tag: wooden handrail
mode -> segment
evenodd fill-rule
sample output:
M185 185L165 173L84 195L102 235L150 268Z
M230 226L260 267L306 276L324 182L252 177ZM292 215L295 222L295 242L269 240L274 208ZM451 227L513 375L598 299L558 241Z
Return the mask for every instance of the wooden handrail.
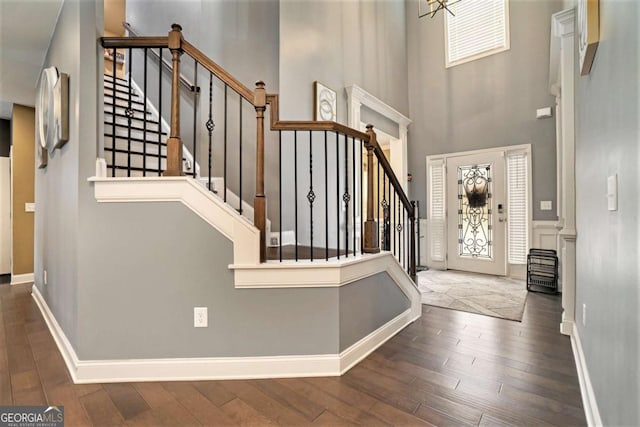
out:
M183 86L184 87L191 92L199 92L200 88L193 83L187 78L184 75L180 74L180 81ZM171 64L163 58L161 57L159 53L154 50L150 50L150 55L156 59L167 70L171 71ZM127 30L130 35L134 37L140 37L139 35L132 27L128 22L122 22L123 27Z
M246 100L255 106L255 95L253 91L248 88L217 64L209 58L201 51L187 41L183 39L182 47L183 51L194 59L206 69L212 73L218 78L239 94Z
M106 48L168 48L168 36L144 36L142 37L102 37L100 38L102 46Z

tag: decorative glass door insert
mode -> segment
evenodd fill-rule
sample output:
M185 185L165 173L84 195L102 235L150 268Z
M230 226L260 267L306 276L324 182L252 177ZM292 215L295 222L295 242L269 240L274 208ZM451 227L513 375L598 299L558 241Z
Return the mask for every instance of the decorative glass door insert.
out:
M458 201L458 256L466 257L492 259L492 188L491 163L477 165L465 165L457 167L458 183L457 195Z

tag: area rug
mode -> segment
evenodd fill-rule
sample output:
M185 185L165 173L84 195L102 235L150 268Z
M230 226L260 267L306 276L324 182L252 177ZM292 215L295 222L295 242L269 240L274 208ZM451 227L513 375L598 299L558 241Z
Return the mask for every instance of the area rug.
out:
M422 296L422 303L445 308L474 313L517 321L522 321L523 314L527 293L525 281L501 276L488 275L450 270L445 271L429 270L418 273L418 286Z

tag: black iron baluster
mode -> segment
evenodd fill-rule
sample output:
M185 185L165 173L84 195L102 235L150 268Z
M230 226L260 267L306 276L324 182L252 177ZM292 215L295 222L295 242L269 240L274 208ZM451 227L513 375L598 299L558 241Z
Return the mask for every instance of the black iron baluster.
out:
M349 183L348 170L348 138L345 133L344 140L345 166L344 170L345 186L345 191L343 196L343 200L345 204L345 250L346 252L345 257L348 257L349 253L349 214L349 201L351 197L349 193L348 187Z
M329 236L328 211L328 160L327 137L327 132L325 129L324 134L324 156L325 162L324 166L325 190L325 260L329 261L328 260L329 256L329 244L328 240Z
M295 261L298 262L298 210L297 171L297 131L294 131L294 215L295 223L294 227L295 243Z
M193 155L192 172L193 178L197 178L196 168L197 158L197 134L198 136L197 127L197 114L199 107L198 78L197 80L198 74L198 63L194 58L194 82L193 86L194 94L194 102L193 125ZM181 157L182 159L182 152Z
M134 113L132 106L132 92L131 94L132 86L132 48L128 48L128 76L129 74L128 83L128 109L127 107L126 112L128 123L128 131L127 136L128 140L127 147L127 176L130 177L131 175L131 139L132 137L131 132L132 120ZM114 98L115 96L115 89L114 91Z
M360 253L363 254L364 234L363 226L364 222L363 213L363 165L364 167L363 158L363 147L364 141L360 140L359 148L360 158L359 166L360 172ZM369 165L370 167L373 165Z
M224 190L223 199L226 204L227 198L227 154L228 118L228 102L227 91L229 85L225 84L224 89L224 140L223 155L224 159L223 164L223 180Z
M391 210L393 214L393 222L392 220L393 229L389 232L394 235L393 242L393 252L394 256L396 256L397 250L397 240L395 237L395 232L392 230L395 230L397 218L396 209L396 196L395 187L392 194L392 202L390 205ZM390 186L390 193L391 191L391 184Z
M404 241L403 224L404 218L402 206L398 199L398 214L399 216L397 228L398 232L399 254L398 252L399 261L402 265L403 255L404 251L403 250Z
M382 184L383 199L381 203L383 210L383 225L382 223L383 228L382 247L383 250L388 251L389 249L388 227L389 221L389 214L387 197L386 178L386 173L383 173L383 186Z
M352 186L353 200L354 202L352 206L353 220L353 255L356 256L356 243L357 239L356 232L356 223L357 199L358 195L356 189L357 189L356 178L357 175L356 170L356 156L355 137L352 137ZM359 196L361 197L361 193Z
M143 88L144 95L143 118L143 172L142 170L143 176L146 176L147 145L147 81L147 76L148 48L144 48L144 63L143 67L144 71ZM160 162L161 158L158 156L158 165Z
M210 71L209 90L209 100L208 119L206 123L206 127L208 132L208 187L209 191L217 192L212 188L212 135L215 125L212 119L212 108L213 86L213 75Z
M158 176L162 175L162 169L161 165L162 159L161 155L162 151L162 71L163 67L162 65L163 49L159 47L159 59L158 68L159 74L158 78L159 84L158 111L158 142L157 152L158 158Z
M278 132L279 136L278 155L279 163L278 161L279 169L278 173L279 191L279 243L279 259L282 263L282 231L283 227L282 222L282 199L283 195L282 188L282 132L280 129Z
M310 129L309 134L309 176L310 180L309 189L307 196L310 206L310 261L313 262L313 205L315 198L315 194L313 190L313 168L312 145L312 132Z
M377 170L377 201L376 199L377 210L376 233L378 245L382 247L382 240L380 237L380 163L376 156Z
M341 204L340 199L340 180L339 178L340 174L336 172L336 212L337 218L336 227L337 241L336 239L337 249L337 259L340 259L340 229L339 225L340 219L340 208ZM338 132L335 132L336 150L336 171L340 171L339 156L339 137Z
M112 161L111 165L112 169L112 177L115 177L116 171L116 95L116 70L117 66L116 57L117 51L114 47L112 59L113 57L112 94L112 157Z
M243 131L242 114L243 99L241 95L239 95L239 212L242 216L242 201L243 203L242 194L242 135Z

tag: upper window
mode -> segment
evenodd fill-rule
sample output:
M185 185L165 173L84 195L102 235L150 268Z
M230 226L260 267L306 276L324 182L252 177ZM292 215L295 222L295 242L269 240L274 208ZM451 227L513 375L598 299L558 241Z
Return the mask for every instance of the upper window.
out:
M446 66L449 67L507 50L510 48L509 35L508 0L462 0L449 6L453 14L445 13Z

